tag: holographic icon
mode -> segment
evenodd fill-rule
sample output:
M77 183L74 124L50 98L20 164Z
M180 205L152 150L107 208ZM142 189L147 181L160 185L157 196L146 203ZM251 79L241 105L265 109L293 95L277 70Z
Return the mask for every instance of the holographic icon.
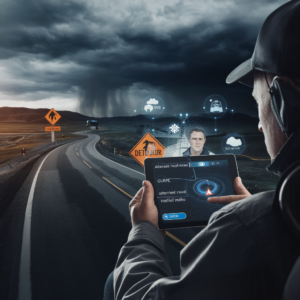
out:
M169 127L171 131L171 132L175 133L179 132L179 127L175 124L173 124L173 125Z
M209 100L213 102L211 103L210 112L213 113L222 113L223 111L222 103L221 102L217 100L213 101L211 100L213 99Z
M147 105L148 104L156 105L159 104L159 101L154 98L149 98L151 99L147 101Z
M236 139L235 137L231 137L227 139L226 144L227 144L233 147L241 146L242 144L242 143L241 139Z
M203 108L206 113L211 117L216 119L219 118L223 117L226 113L228 108L226 101L222 96L218 95L214 94L216 95L211 95L206 98L203 104Z
M155 95L150 95L143 100L141 108L145 116L146 116L149 118L154 119L158 117L165 109L165 106L162 99L159 96Z
M151 112L153 111L153 106L148 104L144 106L144 109L147 113L148 111Z
M228 154L240 154L245 150L246 146L246 142L243 136L240 135L236 133L232 133L225 136L222 141L222 147L224 152Z

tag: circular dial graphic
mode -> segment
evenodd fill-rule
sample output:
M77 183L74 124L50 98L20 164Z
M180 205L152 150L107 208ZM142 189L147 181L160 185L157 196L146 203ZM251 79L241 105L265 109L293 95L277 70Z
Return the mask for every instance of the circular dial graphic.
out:
M223 117L227 110L228 109L226 101L222 96L218 95L211 95L205 99L204 103L203 108L208 115L213 118L218 118Z
M196 182L193 187L193 191L198 195L202 196L201 198L207 199L207 198L211 196L215 196L219 194L223 191L224 187L224 183L219 180L220 179L214 178L207 178L196 181Z
M234 133L233 133L225 136L222 141L222 147L224 152L230 154L240 154L245 150L246 144L245 139L241 135Z
M219 189L217 183L210 180L202 180L204 181L197 182L194 187L195 192L201 195L209 195L207 196L215 195L218 191Z

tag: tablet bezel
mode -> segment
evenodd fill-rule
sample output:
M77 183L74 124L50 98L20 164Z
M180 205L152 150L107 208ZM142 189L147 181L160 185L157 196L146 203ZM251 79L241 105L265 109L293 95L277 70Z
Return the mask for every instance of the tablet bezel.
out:
M159 214L158 223L159 229L163 230L168 229L184 228L206 226L209 220L205 221L181 222L163 223L160 217L161 215L157 201L154 180L154 173L152 167L153 164L158 163L176 163L187 162L187 157L179 156L181 157L174 157L152 158L146 158L144 162L144 166L145 178L152 183L154 190L154 200L158 210L158 216ZM236 159L234 154L225 154L223 155L191 156L188 157L189 161L206 161L223 160L227 160L231 177L232 185L235 179L235 178L239 176L238 171Z

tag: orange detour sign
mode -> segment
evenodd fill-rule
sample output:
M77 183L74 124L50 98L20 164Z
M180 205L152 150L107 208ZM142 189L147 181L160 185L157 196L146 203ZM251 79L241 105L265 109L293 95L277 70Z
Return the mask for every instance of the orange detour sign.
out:
M207 188L206 196L207 195L213 195L213 194L209 188Z
M46 117L47 121L51 123L51 125L54 125L61 117L53 108L46 114L45 119Z
M45 127L45 131L61 131L61 127L59 126L51 126L49 127Z
M146 133L143 137L134 147L129 153L138 163L144 167L144 160L147 158L154 158L163 157L165 148L158 140L149 133Z

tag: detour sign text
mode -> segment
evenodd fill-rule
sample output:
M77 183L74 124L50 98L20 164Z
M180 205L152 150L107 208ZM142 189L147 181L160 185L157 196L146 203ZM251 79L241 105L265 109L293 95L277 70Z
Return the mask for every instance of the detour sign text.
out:
M129 153L138 163L144 167L144 160L147 158L154 158L163 157L165 148L158 140L149 133L146 133L143 137L134 147Z

